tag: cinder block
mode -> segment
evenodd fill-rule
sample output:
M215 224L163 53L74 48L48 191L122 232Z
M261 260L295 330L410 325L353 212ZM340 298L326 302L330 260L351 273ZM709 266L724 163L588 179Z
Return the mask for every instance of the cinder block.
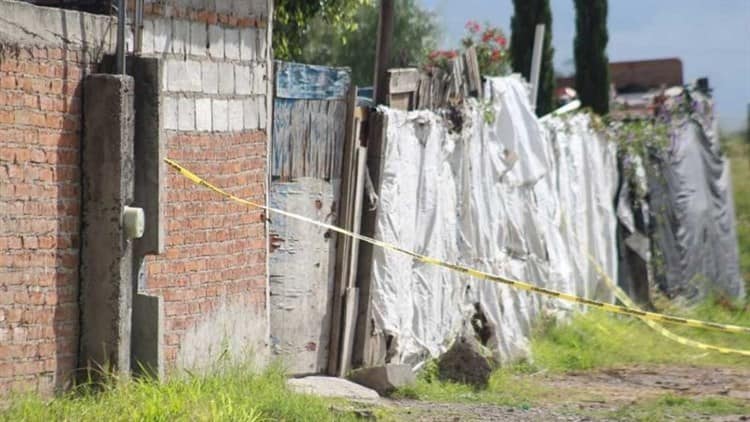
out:
M144 19L143 26L141 51L145 54L150 54L154 53L154 25L153 20L148 19Z
M202 89L204 93L210 94L214 94L218 93L218 64L214 62L208 61L201 61L201 69Z
M257 29L257 38L258 42L257 53L257 60L260 61L265 62L267 58L267 28L262 29Z
M143 19L143 32L141 42L141 52L144 54L153 54L154 50L154 22L150 19Z
M208 98L199 98L195 100L196 128L196 130L201 131L212 131L212 100Z
M154 22L154 52L159 53L171 52L172 37L171 30L171 22L166 19L156 19Z
M244 28L240 30L240 59L244 61L252 61L256 60L257 40L256 35L258 31L254 28Z
M201 62L192 60L185 61L185 74L181 76L185 79L185 90L193 92L200 92L202 89L202 67Z
M218 78L219 82L218 86L218 90L220 94L234 94L234 66L232 63L220 62L218 65Z
M183 55L187 54L187 47L190 37L190 21L178 19L172 19L172 53Z
M208 31L207 24L202 22L190 22L190 33L189 54L201 56L205 56L207 52L207 43Z
M259 112L257 104L257 97L248 97L243 102L243 108L244 128L247 130L254 130L258 128L258 120Z
M190 131L195 130L195 101L191 98L180 98L178 105L178 129L182 131Z
M239 29L227 28L224 35L225 58L236 60L240 59L240 33Z
M215 0L215 9L217 13L230 13L233 11L232 6L233 8L233 4L232 0Z
M222 27L217 25L208 25L208 36L209 54L211 57L220 59L224 58L224 31Z
M165 78L168 91L176 92L187 91L190 84L186 77L187 67L186 62L182 60L167 59L165 65L166 73Z
M214 99L212 102L212 125L213 131L228 131L228 100L218 100Z
M161 80L160 84L160 88L161 92L167 92L168 90L168 72L167 65L166 61L162 61L162 65L159 66L159 71L161 75L160 80Z
M258 120L259 118L258 125L259 129L266 129L267 125L267 117L268 119L267 110L267 99L265 95L262 95L255 98L258 105L259 115Z
M178 108L177 99L173 97L165 96L163 98L162 109L164 125L164 129L171 130L178 130Z
M267 90L267 82L266 78L267 76L266 67L266 63L257 63L253 68L253 79L254 87L253 91L257 94L265 94Z
M162 112L164 120L164 129L171 130L177 130L177 99L173 97L169 97L165 96L163 100L162 107Z
M238 95L247 95L251 94L253 90L251 70L250 66L242 65L234 65L235 85L235 90Z
M125 42L126 44L126 50L129 54L134 52L134 35L132 29L132 27L127 27L125 32L126 36Z
M254 15L264 18L268 16L268 4L267 0L250 0L250 4L248 8L248 0L234 0L238 4L245 4L243 5L247 10L252 10Z
M229 131L242 131L244 126L243 115L243 105L242 100L229 100L229 114Z

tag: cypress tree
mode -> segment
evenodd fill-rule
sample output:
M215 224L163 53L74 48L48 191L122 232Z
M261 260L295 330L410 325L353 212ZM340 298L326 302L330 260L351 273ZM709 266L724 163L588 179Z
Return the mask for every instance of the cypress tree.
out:
M603 115L609 112L609 94L610 84L608 59L606 53L606 48L608 41L608 36L606 24L607 14L607 0L575 0L576 18L576 34L574 44L574 51L576 74L575 79L576 89L583 106L591 107L597 113Z
M552 31L552 17L549 0L513 0L514 8L514 14L511 20L511 35L510 50L513 70L522 74L528 81L530 74L535 30L536 24L545 24L545 30L537 102L537 114L540 116L551 112L556 106L554 99L555 81L553 62L553 55L554 51L551 45Z

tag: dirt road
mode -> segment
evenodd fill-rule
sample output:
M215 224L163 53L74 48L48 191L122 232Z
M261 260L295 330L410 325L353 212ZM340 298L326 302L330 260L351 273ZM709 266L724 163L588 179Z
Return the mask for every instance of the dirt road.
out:
M613 369L555 375L542 373L518 376L532 379L543 389L540 397L527 405L512 407L473 403L435 403L411 400L390 400L386 402L398 419L413 421L588 421L611 420L665 420L750 421L750 414L745 410L750 409L750 368L718 368L686 366L652 366L638 365ZM745 408L736 411L725 402L746 404Z

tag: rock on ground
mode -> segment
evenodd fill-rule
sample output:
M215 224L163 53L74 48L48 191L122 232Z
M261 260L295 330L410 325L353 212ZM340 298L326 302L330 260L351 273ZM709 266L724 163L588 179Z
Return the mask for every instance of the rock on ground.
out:
M479 344L472 336L460 335L456 340L449 350L438 358L438 374L440 379L469 384L478 387L486 387L488 383L493 367L490 360L482 354Z
M319 376L310 376L302 378L293 378L286 381L291 390L299 393L317 395L317 396L343 398L351 400L364 401L377 401L380 397L376 391L342 378Z

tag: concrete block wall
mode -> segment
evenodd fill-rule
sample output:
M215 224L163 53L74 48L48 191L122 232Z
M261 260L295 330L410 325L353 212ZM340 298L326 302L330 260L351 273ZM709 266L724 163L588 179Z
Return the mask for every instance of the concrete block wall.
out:
M113 48L113 41L107 28L112 22L110 18L1 0L0 5L0 89L0 398L11 391L33 390L48 393L66 386L77 366L79 334L79 315L78 298L81 197L81 172L79 167L81 148L83 79L94 67L99 57ZM80 28L89 28L84 36Z
M159 57L162 61L161 111L167 155L221 187L237 195L264 204L266 200L267 163L270 80L269 19L272 1L263 0L183 0L169 2L147 1L141 49L143 55ZM223 353L241 359L264 353L268 333L265 224L261 212L228 201L169 170L166 177L165 250L164 254L147 257L144 292L162 297L164 305L164 336L163 355L167 369L204 367L211 364Z

